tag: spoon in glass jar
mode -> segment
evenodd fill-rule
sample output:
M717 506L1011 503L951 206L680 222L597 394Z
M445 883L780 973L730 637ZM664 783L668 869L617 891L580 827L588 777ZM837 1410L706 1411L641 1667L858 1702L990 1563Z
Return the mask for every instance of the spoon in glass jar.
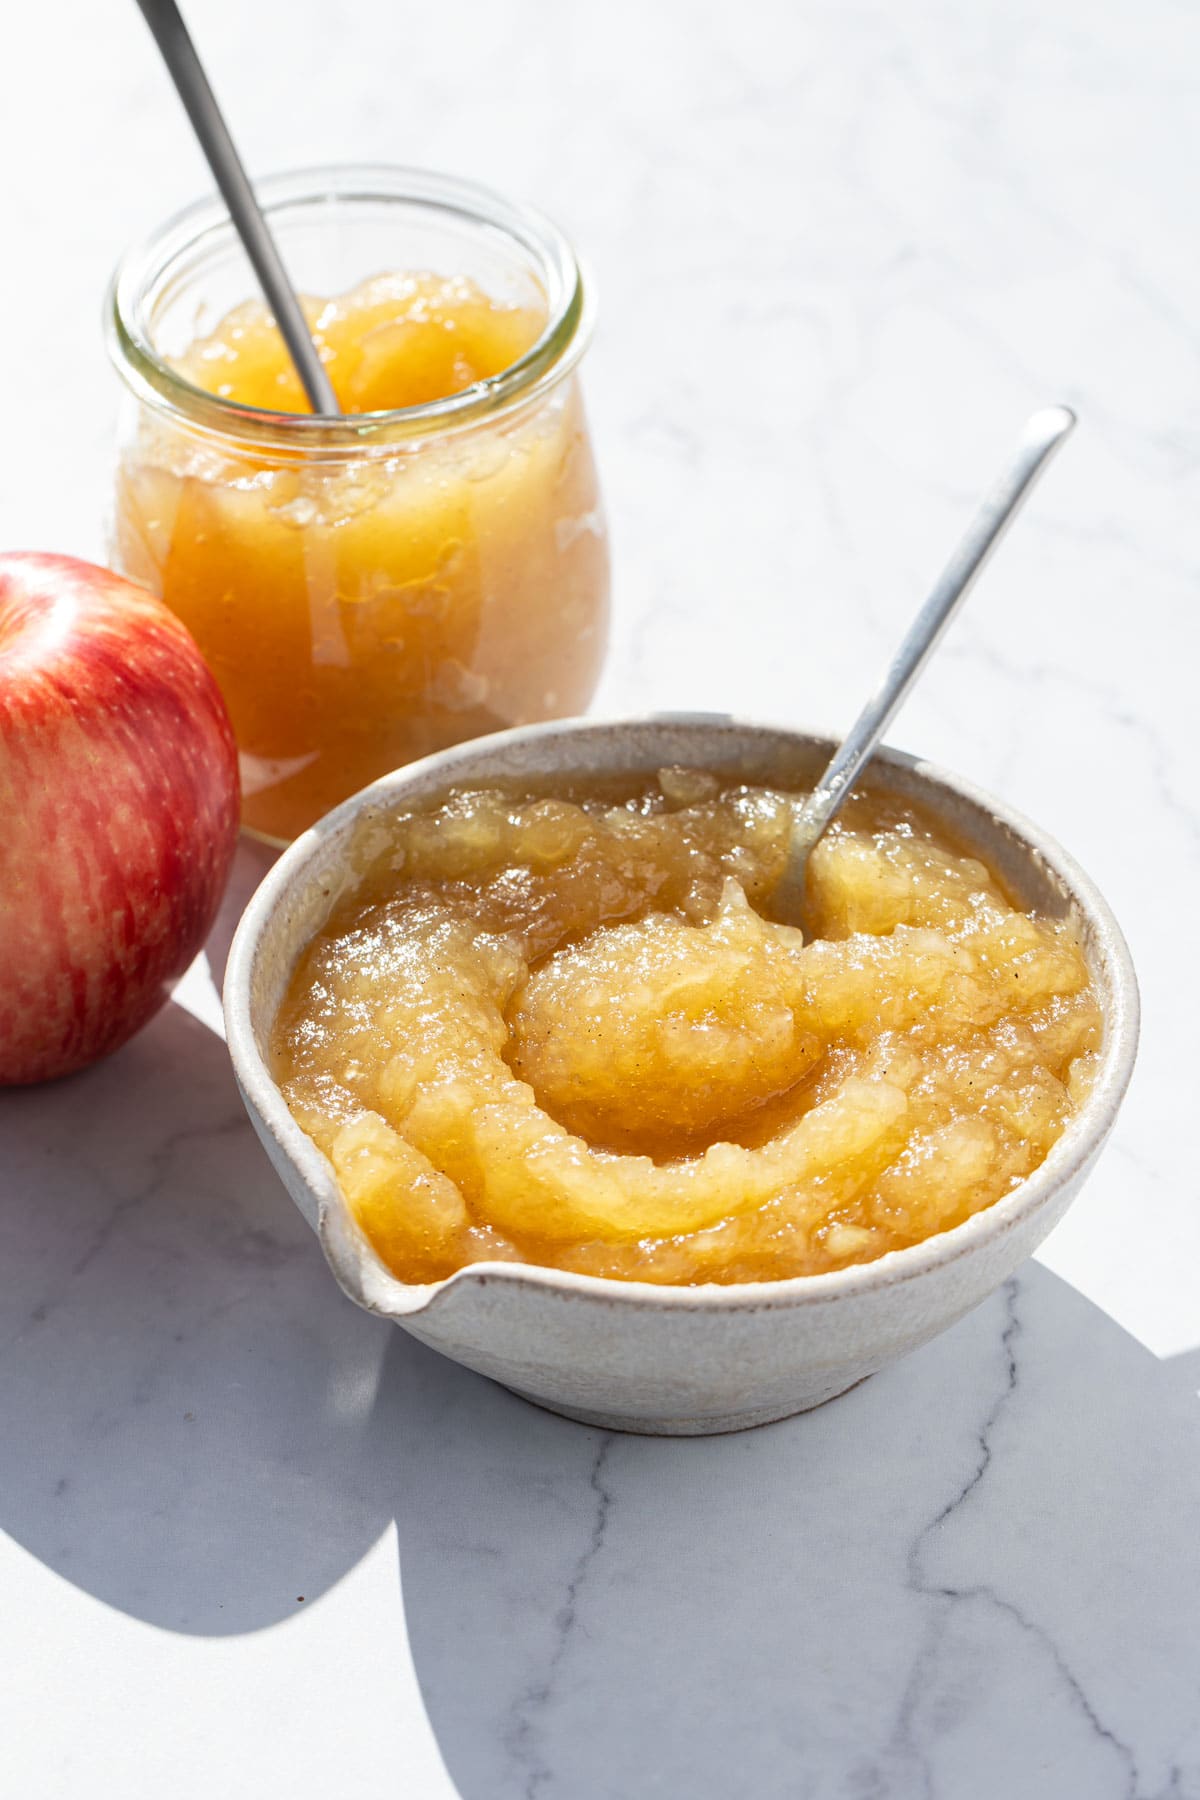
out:
M341 410L275 242L257 200L175 0L138 0L139 6L162 55L273 315L315 414L337 417Z
M796 810L784 873L772 896L772 910L781 918L803 917L807 865L811 852L840 808L1003 535L1051 459L1076 423L1075 415L1062 405L1036 411L1027 423L1015 455L997 484L988 494L899 647L880 684L833 757L813 791Z

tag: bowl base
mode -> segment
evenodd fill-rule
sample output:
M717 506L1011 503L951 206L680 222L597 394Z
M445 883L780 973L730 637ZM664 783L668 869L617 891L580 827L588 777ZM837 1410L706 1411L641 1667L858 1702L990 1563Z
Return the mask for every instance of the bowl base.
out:
M541 1409L584 1425L634 1435L677 1437L730 1434L781 1421L815 1409L851 1391L871 1376L863 1375L826 1393L792 1402L782 1407L774 1406L716 1415L635 1415L593 1411L555 1402L514 1386L508 1390Z

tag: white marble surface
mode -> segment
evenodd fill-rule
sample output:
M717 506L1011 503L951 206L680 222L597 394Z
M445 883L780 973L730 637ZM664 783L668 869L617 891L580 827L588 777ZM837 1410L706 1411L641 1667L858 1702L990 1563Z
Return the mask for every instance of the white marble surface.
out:
M1197 980L1189 953L1200 861L1195 724L1200 271L1195 249L1200 18L1190 0L1008 0L571 6L531 0L430 9L192 0L192 18L255 170L338 157L404 159L483 175L556 213L589 253L604 299L588 385L617 549L617 615L605 710L694 705L825 724L843 721L1030 406L1065 398L1084 421L894 736L1002 791L1064 838L1104 886L1131 936L1147 1013L1141 1069L1105 1162L1038 1262L942 1340L816 1415L735 1439L665 1443L602 1435L539 1413L343 1302L244 1122L218 1034L212 975L260 865L247 849L208 960L145 1036L103 1068L44 1092L0 1095L0 1791L18 1800L398 1796L427 1800L1196 1800L1200 1793L1200 1214L1193 1148ZM116 249L204 184L134 8L67 3L10 21L0 126L6 405L0 460L0 542L98 552L114 394L98 345L98 300Z

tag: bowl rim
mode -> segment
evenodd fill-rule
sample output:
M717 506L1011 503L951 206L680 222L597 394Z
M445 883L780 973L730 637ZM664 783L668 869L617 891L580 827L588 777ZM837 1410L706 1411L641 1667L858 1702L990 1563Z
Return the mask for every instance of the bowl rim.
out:
M458 1290L498 1283L535 1290L559 1299L708 1311L758 1312L826 1303L906 1283L970 1255L985 1242L1005 1235L1087 1170L1111 1128L1132 1075L1138 1041L1140 1008L1136 976L1126 939L1109 905L1087 872L1049 833L969 780L904 750L881 745L871 762L898 768L986 813L1029 850L1062 888L1103 951L1106 979L1100 983L1107 1032L1092 1091L1037 1169L1008 1193L956 1226L871 1260L824 1272L756 1282L676 1285L589 1275L525 1262L483 1261L466 1265L436 1283L405 1284L383 1263L354 1219L327 1158L294 1120L258 1048L251 1011L251 980L258 948L276 909L329 838L342 834L368 805L397 805L407 787L436 775L452 781L454 768L490 753L587 731L605 733L654 727L712 727L835 747L836 738L821 731L709 711L674 711L640 715L582 716L508 729L452 746L384 775L329 811L281 854L252 896L239 921L227 958L223 994L227 1044L241 1095L316 1199L318 1236L336 1279L361 1306L408 1322L436 1309ZM369 1296L347 1270L329 1229L331 1215L349 1229L358 1256L371 1273Z
M329 417L249 405L212 392L183 376L155 343L149 317L153 302L200 249L220 245L238 250L238 238L222 196L209 192L181 208L124 252L111 278L104 303L104 331L110 359L129 392L172 423L226 441L243 442L254 448L337 458L357 451L393 455L406 444L491 422L531 406L572 373L589 345L595 321L594 279L562 230L539 209L486 184L450 173L402 163L349 161L284 169L255 180L255 193L267 217L308 214L310 224L332 209L392 205L464 221L493 237L503 236L538 260L547 291L548 317L535 342L512 364L454 394L401 407Z

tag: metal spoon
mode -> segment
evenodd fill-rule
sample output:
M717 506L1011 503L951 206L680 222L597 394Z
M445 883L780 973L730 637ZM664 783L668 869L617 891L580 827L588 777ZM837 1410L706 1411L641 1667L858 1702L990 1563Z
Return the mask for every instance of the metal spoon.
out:
M840 746L811 795L797 809L784 873L772 896L772 911L785 918L803 914L806 869L812 850L843 803L880 740L1005 531L1054 454L1076 423L1075 415L1063 405L1039 410L1029 419L1012 463L981 505L959 545L915 619L878 688Z
M175 0L138 0L139 7L156 41L283 338L315 414L338 416L341 410L276 245L262 213Z

